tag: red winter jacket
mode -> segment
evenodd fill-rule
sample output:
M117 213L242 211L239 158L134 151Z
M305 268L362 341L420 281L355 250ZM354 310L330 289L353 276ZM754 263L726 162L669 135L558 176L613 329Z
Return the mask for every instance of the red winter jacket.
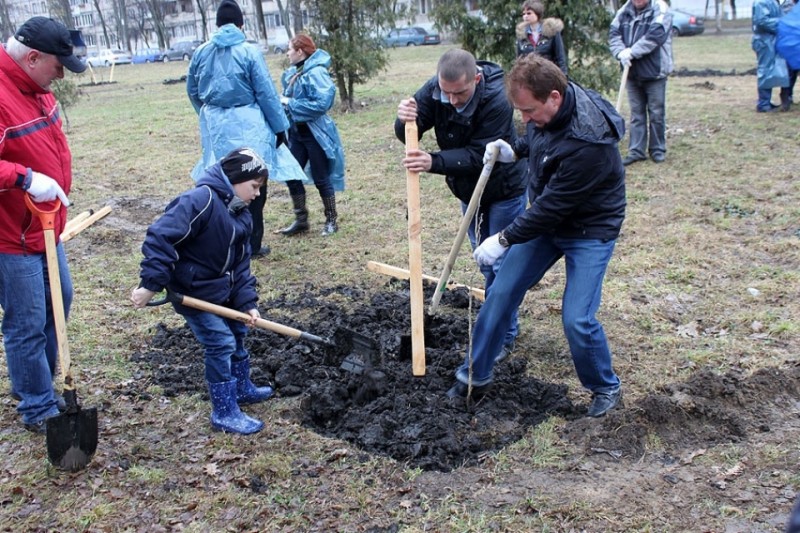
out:
M55 179L68 195L72 183L71 169L71 156L54 95L34 82L7 53L4 48L0 47L0 253L11 254L43 253L45 249L43 231L37 217L32 216L24 201L24 191L20 188L29 170L39 172ZM57 240L66 223L67 209L62 207L55 219L55 234ZM44 210L52 209L53 203L44 203L39 206Z

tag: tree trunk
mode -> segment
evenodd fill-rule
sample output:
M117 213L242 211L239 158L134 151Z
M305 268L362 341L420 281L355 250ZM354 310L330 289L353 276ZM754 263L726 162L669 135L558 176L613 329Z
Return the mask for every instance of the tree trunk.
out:
M109 37L107 28L104 16L100 6L99 0L93 0L94 5L99 17L103 31L104 37L105 37L106 47L111 48L111 42Z
M292 18L292 22L294 33L295 34L302 32L304 28L303 22L301 5L300 0L290 0L290 6Z
M75 27L71 11L70 0L48 0L48 7L53 18L60 20L69 29L75 29Z
M204 0L196 0L196 5L198 10L200 14L202 26L202 40L204 41L208 40L208 23L206 6Z
M264 18L262 0L254 0L255 8L255 12L257 19L257 28L258 38L257 40L266 42L267 38L266 26Z
M0 37L4 43L15 33L15 28L11 21L7 0L0 0Z

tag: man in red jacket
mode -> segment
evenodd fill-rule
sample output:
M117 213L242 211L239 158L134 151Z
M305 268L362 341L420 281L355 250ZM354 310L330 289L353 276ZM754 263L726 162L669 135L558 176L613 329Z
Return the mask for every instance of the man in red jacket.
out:
M13 395L21 400L17 408L25 428L38 433L46 432L46 419L58 414L58 400L52 382L58 355L53 315L51 307L43 230L39 221L25 206L24 195L29 194L35 202L52 202L59 198L62 206L55 219L55 234L60 235L66 222L69 190L71 185L71 155L61 125L57 103L50 89L52 81L64 77L64 67L76 73L85 70L85 65L74 54L69 32L62 23L44 17L33 17L24 23L0 52L0 306L3 310L2 330L6 357ZM72 299L72 285L63 246L59 241L57 251L64 305L67 315ZM44 205L43 210L51 209L53 205Z

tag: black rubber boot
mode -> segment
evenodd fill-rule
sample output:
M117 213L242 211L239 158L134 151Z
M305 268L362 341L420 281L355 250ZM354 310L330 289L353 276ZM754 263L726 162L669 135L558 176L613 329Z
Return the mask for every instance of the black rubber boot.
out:
M301 233L306 231L309 229L308 216L308 211L306 207L306 195L304 194L294 195L291 196L294 208L295 220L291 225L279 231L284 235L289 236Z
M324 227L321 233L322 236L327 236L337 232L338 231L336 203L335 196L322 197L326 219Z

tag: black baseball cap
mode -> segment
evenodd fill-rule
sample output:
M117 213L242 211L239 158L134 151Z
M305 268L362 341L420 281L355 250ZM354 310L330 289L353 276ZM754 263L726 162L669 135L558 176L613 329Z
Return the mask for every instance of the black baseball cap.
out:
M29 19L17 30L15 37L17 41L35 50L56 56L62 65L69 70L76 73L80 73L86 70L86 64L73 54L73 46L70 34L65 25L58 21L51 18L37 16Z

